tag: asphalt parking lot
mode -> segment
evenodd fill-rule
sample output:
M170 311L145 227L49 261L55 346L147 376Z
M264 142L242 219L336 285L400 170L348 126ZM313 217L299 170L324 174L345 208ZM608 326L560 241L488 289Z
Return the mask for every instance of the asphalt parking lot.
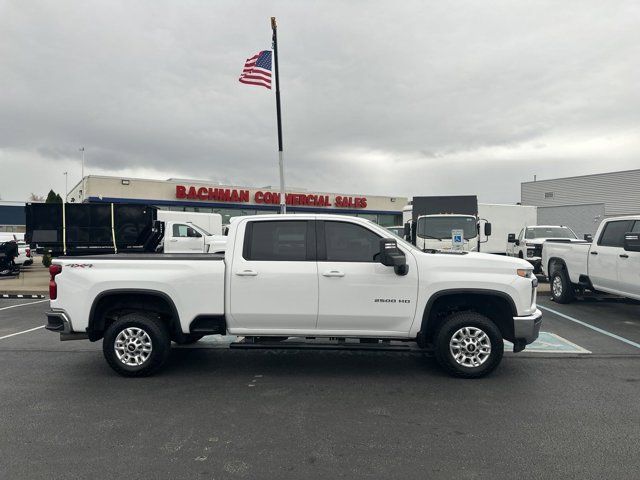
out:
M508 479L519 478L595 478L638 479L640 460L640 303L617 299L588 300L568 305L553 304L543 292L538 300L545 313L542 342L530 351L506 356L500 368L490 377L469 382L444 376L431 359L418 354L381 352L261 351L225 350L211 340L190 348L174 348L168 367L152 378L126 379L115 375L103 360L99 343L58 341L58 336L42 328L47 301L0 300L0 396L2 409L0 478L22 479L43 478L408 478Z

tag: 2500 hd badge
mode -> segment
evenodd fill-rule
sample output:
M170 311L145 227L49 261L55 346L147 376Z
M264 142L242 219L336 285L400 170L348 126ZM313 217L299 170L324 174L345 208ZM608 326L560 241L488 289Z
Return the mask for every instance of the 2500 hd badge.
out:
M392 299L376 298L375 300L374 298L374 303L401 303L406 304L410 303L410 299Z

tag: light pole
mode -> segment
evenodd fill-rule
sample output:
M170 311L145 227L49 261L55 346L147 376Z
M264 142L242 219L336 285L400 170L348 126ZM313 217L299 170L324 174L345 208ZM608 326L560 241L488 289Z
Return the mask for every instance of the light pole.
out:
M66 171L64 172L65 180L65 198L64 203L67 203L68 201L68 171Z
M86 148L82 147L78 150L82 153L82 167L81 171L82 181L82 202L84 202L85 196L85 177L84 173L85 161L85 149Z

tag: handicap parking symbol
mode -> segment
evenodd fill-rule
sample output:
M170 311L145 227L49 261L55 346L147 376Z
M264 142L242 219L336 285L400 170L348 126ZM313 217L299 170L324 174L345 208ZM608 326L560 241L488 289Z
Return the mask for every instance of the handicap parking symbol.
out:
M535 353L547 353L588 354L591 352L576 344L554 333L542 331L539 335L538 339L526 347L525 351ZM505 341L505 350L511 350L512 344L509 342Z

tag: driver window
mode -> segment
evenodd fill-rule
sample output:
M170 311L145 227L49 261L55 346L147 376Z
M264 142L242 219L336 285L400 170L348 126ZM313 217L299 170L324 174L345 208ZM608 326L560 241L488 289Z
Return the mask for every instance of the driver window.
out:
M521 241L522 241L524 232L524 229L522 229L519 234L518 236L518 240Z
M345 222L324 221L325 232L326 250L327 261L348 262L376 262L375 256L379 253L381 237L369 230L359 225Z
M201 236L196 230L189 226L184 224L173 224L173 237L182 238L197 238Z

